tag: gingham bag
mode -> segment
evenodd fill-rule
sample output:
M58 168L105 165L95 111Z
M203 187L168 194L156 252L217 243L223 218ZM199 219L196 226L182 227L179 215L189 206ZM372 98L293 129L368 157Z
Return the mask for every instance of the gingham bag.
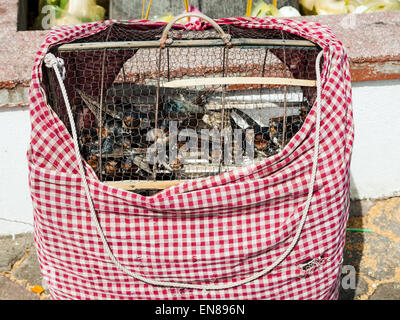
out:
M48 104L43 88L42 70L46 55L53 46L93 35L120 23L111 21L56 28L50 32L36 57L30 90L31 139L28 154L30 189L34 207L34 234L41 270L53 299L336 299L338 295L340 274L349 206L349 170L353 138L353 125L349 65L344 48L329 29L316 23L277 19L232 18L216 20L217 24L229 24L241 27L282 30L314 42L323 49L323 64L320 76L318 97L303 126L281 152L257 164L214 176L183 183L147 197L109 186L100 182L89 165L83 161L83 168L72 137L64 124ZM165 24L146 21L130 21L129 28L158 28ZM180 28L200 30L211 26L197 22Z

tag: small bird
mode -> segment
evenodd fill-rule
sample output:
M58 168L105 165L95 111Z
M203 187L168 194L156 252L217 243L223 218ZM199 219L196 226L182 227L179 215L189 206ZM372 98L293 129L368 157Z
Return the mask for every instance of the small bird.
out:
M124 150L129 150L132 146L131 137L129 136L124 136L126 137L122 137L122 146Z
M181 169L183 166L182 162L181 161L177 159L177 160L171 162L170 165L173 171Z
M93 128L86 129L86 128L81 131L80 137L80 141L82 145L85 145L94 141L96 138L98 134L96 129L92 127Z
M309 106L307 105L302 105L300 108L300 112L301 122L304 122L310 110Z
M117 167L118 165L117 161L113 160L109 160L111 161L107 161L105 165L105 171L107 175L111 176L115 176L117 172Z
M161 129L164 133L168 134L169 130L169 121L165 120L166 119L160 119L162 120L158 120L158 128Z
M276 118L270 118L270 124L269 135L272 142L278 147L282 147L283 139L283 124L284 120L283 117L278 117ZM303 123L301 115L286 116L285 137L286 144L297 132L301 127Z
M202 107L198 105L185 101L185 100L182 95L182 100L174 99L167 99L163 104L164 111L170 113L185 113L183 114L192 113L204 113L205 111L206 110Z
M218 131L221 127L222 119L222 113L220 112L209 112L202 117L202 121L210 127L214 129L218 129Z
M98 169L98 162L99 164L98 160L99 160L97 156L95 155L91 155L87 162L88 162L88 163L96 173Z
M116 143L115 142L114 138L110 136L107 136L103 141L102 139L101 155L112 155L112 154L117 156L122 155L122 146ZM96 142L88 144L85 146L87 149L87 153L91 155L95 155L98 156L100 152L99 143L97 140Z
M289 139L293 137L301 128L304 122L301 115L299 116L293 116L292 121L290 128L288 138L289 136Z
M112 137L107 136L103 141L102 145L102 149L101 151L103 155L107 155L113 153L114 151L114 139L110 138Z
M82 148L82 153L86 155L90 158L91 156L95 156L98 157L99 151L99 145L98 141L92 141L94 142L89 142L83 145Z
M111 135L115 137L122 137L122 135L127 134L130 132L123 128L123 122L121 121L111 120L107 120L104 125L104 129L106 130L106 135Z
M108 136L109 132L106 128L102 127L101 129L100 128L96 128L97 134L97 136L100 136L100 130L101 130L101 138L104 139Z
M269 136L270 140L274 143L276 147L281 148L283 135L283 120L282 116L277 118L271 118L270 121Z
M195 97L191 102L193 104L203 107L207 104L209 98L212 94L213 93L207 90L209 89L203 89L198 92Z
M169 137L167 133L163 129L159 128L160 129L154 129L148 132L146 137L148 141L154 142L153 143L153 148L157 149L157 147L167 146L169 143Z
M263 139L263 135L259 133L260 134L255 135L254 144L255 148L260 151L265 151L267 149L268 145L268 141L265 139Z
M134 165L145 172L149 174L153 174L153 173L149 165L146 161L145 156L143 155L132 154L130 157L130 160L132 163Z
M122 167L122 172L125 174L130 174L132 173L133 165L132 159L129 157L128 156L122 164L121 169Z
M141 124L140 114L141 113L132 111L133 112L126 112L121 116L123 120L122 121L123 127L129 129L135 129L140 128Z

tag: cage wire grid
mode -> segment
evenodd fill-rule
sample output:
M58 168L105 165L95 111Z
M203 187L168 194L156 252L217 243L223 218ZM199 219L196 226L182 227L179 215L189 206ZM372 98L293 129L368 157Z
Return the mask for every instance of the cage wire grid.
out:
M254 77L287 78L315 80L315 59L319 51L317 47L244 45L230 47L217 45L189 47L94 48L89 50L65 51L52 50L56 55L64 60L67 74L65 81L77 126L81 154L102 182L139 181L178 181L210 176L260 161L279 152L300 129L316 98L316 87L310 87L267 84L208 84L205 80L199 85L186 86L193 79L211 79L235 77ZM103 43L129 41L156 41L160 39L163 28L148 30L143 26L115 25L95 35L75 41L81 43ZM301 40L301 38L283 31L251 29L222 25L223 30L234 39L260 39ZM64 123L69 127L67 115L61 92L53 73L44 69L46 94L53 109ZM169 39L184 41L221 39L214 30L198 31L174 30L169 33ZM144 194L155 193L156 189L134 191ZM176 80L184 86L173 87L167 86Z

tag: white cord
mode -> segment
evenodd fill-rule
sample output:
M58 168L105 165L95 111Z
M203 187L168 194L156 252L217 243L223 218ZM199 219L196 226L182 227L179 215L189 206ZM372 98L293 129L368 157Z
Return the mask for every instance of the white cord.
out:
M59 63L55 56L49 52L46 56L45 59L46 66L54 69L60 86L67 110L71 128L76 156L78 161L79 170L87 197L89 205L91 217L94 223L98 233L101 239L106 252L114 264L121 270L130 276L136 279L151 285L158 286L182 288L206 290L220 290L227 289L243 285L267 274L284 260L294 248L298 241L305 223L312 198L318 163L320 136L321 99L320 60L324 51L321 51L318 55L315 62L317 83L317 97L316 124L314 148L312 172L309 184L309 189L308 196L303 209L303 214L300 223L293 240L286 250L273 264L249 277L239 281L220 285L200 285L185 283L162 281L158 281L146 278L129 270L119 262L112 252L98 220L89 188L87 181L81 156L77 137L75 124L66 90L58 67Z
M44 59L44 60L46 67L50 68L54 68L57 67L60 72L61 69L61 78L63 82L65 79L66 74L66 70L64 62L65 61L61 58L57 58L52 54L47 54Z

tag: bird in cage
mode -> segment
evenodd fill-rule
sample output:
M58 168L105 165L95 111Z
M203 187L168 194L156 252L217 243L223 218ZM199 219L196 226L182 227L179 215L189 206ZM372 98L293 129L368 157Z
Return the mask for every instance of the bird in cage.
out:
M246 113L242 110L235 108L233 113L233 117L230 118L235 120L232 122L232 126L237 128L246 129L252 129L251 133L254 137L253 144L254 142L254 147L255 151L259 153L261 157L265 157L265 153L269 152L270 141L269 136L269 127L262 126Z
M132 137L128 135L124 135L126 136L123 136L121 141L123 149L124 150L130 150L132 147Z
M120 121L122 128L132 130L145 129L150 127L154 127L156 115L153 111L142 112L143 105L134 104L134 100L128 98L119 100L113 97L102 104L102 108L100 111L100 104L92 97L78 89L76 90L86 105L92 112L95 116L98 126L103 126L109 119L113 119L119 123ZM204 113L204 108L186 100L184 94L166 88L168 95L164 93L160 98L160 105L158 118L169 120L176 120L180 121L180 126L195 127L198 121ZM149 86L128 86L128 88L135 88L130 91L136 92L139 89L140 94L152 93L155 94L155 87ZM126 94L130 92L126 87L121 93ZM114 86L111 92L117 94L122 90L116 91ZM104 116L100 116L102 110Z
M153 174L153 172L150 167L148 162L146 159L145 155L140 155L134 154L129 157L132 162L136 167L140 169L141 175L145 176L146 177L149 175Z
M122 123L123 127L128 129L132 129L139 128L141 124L140 116L139 112L132 111L132 112L124 114L122 117L123 118Z
M172 170L174 171L182 169L183 165L182 163L179 159L175 159L177 160L171 161L170 167L171 165Z
M133 174L134 169L135 169L131 158L130 157L126 157L128 158L125 158L121 165L122 173L125 174L129 175Z
M99 160L97 156L95 155L91 155L87 162L88 162L88 163L97 174L99 164Z
M159 112L156 116L156 87L126 83L112 84L108 91L102 104L102 110L103 114L100 120L100 104L93 98L79 90L78 92L86 106L93 112L97 121L94 135L93 127L81 132L81 143L87 159L91 160L93 167L97 162L91 156L103 156L112 159L107 161L103 171L108 175L112 176L119 172L124 176L142 178L147 178L156 172L157 176L162 173L166 177L185 177L188 157L168 160L168 155L152 164L147 161L146 154L157 153L159 149L170 148L170 124L176 121L176 130L193 129L198 135L202 129L216 130L227 129L245 129L247 133L238 141L234 141L234 154L238 156L242 155L247 140L252 141L257 158L264 158L277 152L281 149L283 134L283 119L275 117L265 121L265 112L249 110L245 107L251 105L256 101L261 103L264 99L255 96L255 91L231 92L226 93L225 99L234 105L243 105L244 109L231 106L223 112L221 108L222 96L221 91L205 90L189 90L165 88L160 88L159 95ZM293 119L286 117L286 136L288 140L301 127L303 113L308 112L304 106L300 109L301 115ZM222 156L221 146L216 149L211 146L205 158L208 163L218 164ZM191 165L195 165L203 168L199 172L211 174L213 169L206 169L201 161L194 156L190 160ZM182 149L186 142L177 141L177 154L184 154ZM267 107L279 108L279 102L270 102ZM216 142L219 138L212 135L210 143ZM251 129L251 136L247 134L248 129ZM101 151L99 147L101 139Z
M84 154L87 154L91 156L98 156L102 155L102 156L114 154L120 154L122 153L122 149L120 145L116 143L115 142L114 138L111 136L107 136L106 138L101 140L101 149L100 146L100 142L98 139L97 141L85 144L82 148L84 152Z
M107 120L109 121L105 121L104 125L105 135L106 136L123 137L122 136L130 133L128 129L123 127L123 122L118 120Z
M263 152L267 151L268 147L268 141L265 139L264 139L262 134L256 134L254 138L254 145L257 151L259 151Z
M109 176L115 176L117 174L118 170L118 162L114 160L110 160L105 163L105 174Z
M300 108L300 112L301 122L303 123L305 120L310 110L310 108L308 104L303 104Z
M169 113L187 114L194 113L201 113L201 114L205 112L204 108L198 105L185 101L182 94L181 96L180 94L181 100L173 99L168 98L163 101L163 108L164 112Z
M86 145L86 144L94 142L97 138L98 134L96 128L90 127L92 128L83 128L80 133L80 141L81 145Z
M303 123L302 119L300 115L286 116L285 137L283 136L284 132L283 128L284 126L284 117L276 117L270 119L270 128L269 133L271 141L276 145L274 146L281 148L283 144L286 144L300 129Z
M101 155L105 155L112 154L114 151L114 139L111 137L107 137L103 140L102 141L102 146L100 151L100 148L97 149L97 153L99 153L101 152ZM96 148L95 150L92 151L96 151Z

